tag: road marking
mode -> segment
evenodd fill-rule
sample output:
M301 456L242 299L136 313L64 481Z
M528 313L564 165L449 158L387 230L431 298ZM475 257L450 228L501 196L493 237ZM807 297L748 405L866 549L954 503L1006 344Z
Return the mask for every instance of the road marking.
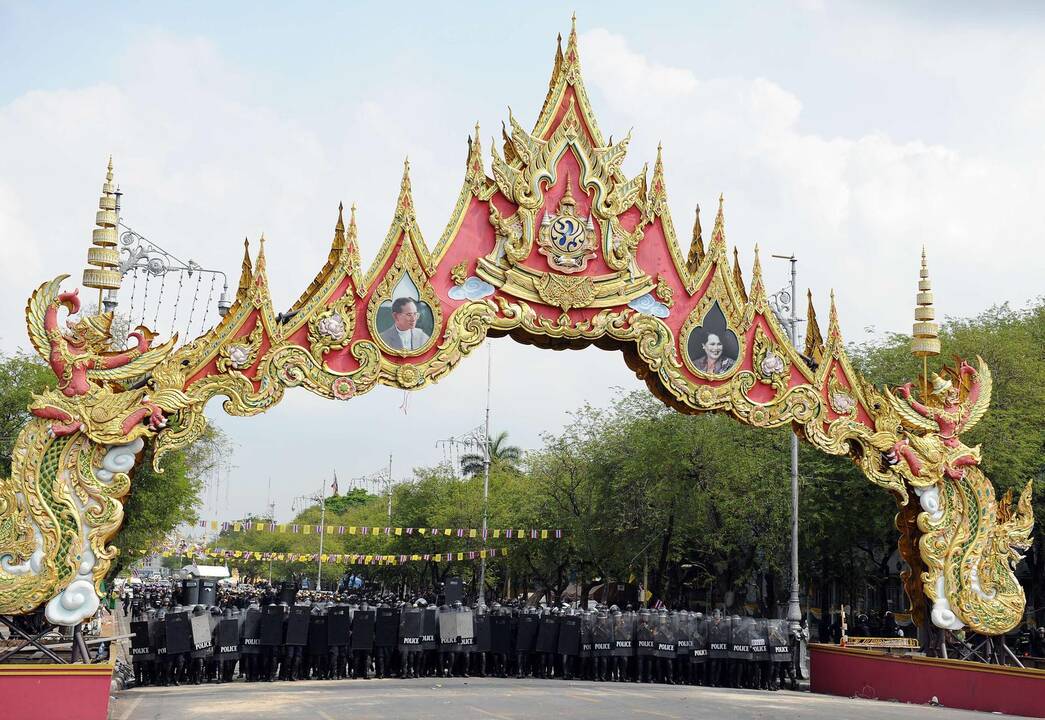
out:
M117 702L121 710L120 715L114 720L129 720L132 716L133 712L142 701L143 697L136 697L127 706L125 710L122 708L124 703L119 700Z
M512 720L509 717L493 713L483 709L479 707L470 705L469 707L470 709L479 713L496 719L497 720Z
M630 711L636 713L641 713L650 715L678 720L681 716L674 715L653 711L634 708L631 708Z

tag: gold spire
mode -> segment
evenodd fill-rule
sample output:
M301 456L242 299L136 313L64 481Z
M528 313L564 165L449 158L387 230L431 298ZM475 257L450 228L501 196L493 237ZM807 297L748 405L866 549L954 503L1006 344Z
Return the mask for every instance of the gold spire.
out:
M96 215L96 227L93 231L92 246L88 249L87 262L88 266L83 270L82 285L99 290L99 314L103 311L101 299L104 290L117 290L122 282L119 270L119 253L117 249L118 223L116 188L113 184L113 165L111 155L108 164L106 177L99 200L99 209Z
M245 236L244 241L244 252L241 269L241 274L238 286L239 291L245 290L249 287L253 273L252 265L249 250L249 240Z
M564 60L567 66L579 66L578 41L576 23L576 13L573 13L571 20L571 30L567 42L567 46L564 55Z
M724 253L725 249L724 214L724 196L720 194L718 209L713 229L709 250L713 247L718 246Z
M840 338L840 330L834 291L833 288L830 292L829 320L828 333L829 340L835 340Z
M762 274L759 251L759 247L756 243L754 250L754 259L752 271L752 279L750 289L750 297L754 299L761 299L765 297L765 292Z
M687 268L691 275L696 273L705 255L700 218L700 208L699 203L696 207L695 218L687 263Z
M748 301L748 297L739 261L739 256L737 248L734 248L733 269L733 278L737 289L742 299L745 303Z
M395 216L397 220L406 223L411 223L414 219L414 203L412 197L412 193L410 177L410 165L408 156L404 161L404 168L401 182L400 193L397 200Z
M804 355L812 360L819 365L823 361L824 345L824 340L817 319L814 305L811 290L807 290L807 326L805 338L805 342Z
M348 231L348 239L354 247L358 233L356 219L356 205L354 201L350 208L350 217Z
M466 161L466 173L465 180L474 194L478 196L485 185L486 178L483 165L481 143L480 126L477 121L474 136L468 137L468 153Z
M265 250L265 246L266 238L262 232L259 242L260 245L259 252L256 259L254 267L255 276L263 275L266 271Z
M916 299L917 305L915 309L915 321L913 325L912 354L916 357L926 357L939 355L941 351L941 345L939 337L939 325L934 321L935 317L932 288L927 265L926 251L923 245L921 260L920 277Z

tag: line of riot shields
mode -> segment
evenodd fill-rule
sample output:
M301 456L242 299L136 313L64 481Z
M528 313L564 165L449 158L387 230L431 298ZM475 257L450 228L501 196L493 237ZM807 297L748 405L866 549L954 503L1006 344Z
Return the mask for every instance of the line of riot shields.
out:
M275 602L223 609L200 607L145 610L131 622L131 655L137 683L166 685L185 683L322 679L486 675L607 681L705 685L773 690L796 681L793 645L786 621L684 611L652 610L622 611L615 606L586 611L567 607L467 607L458 602L437 607L420 600L412 604L320 602Z

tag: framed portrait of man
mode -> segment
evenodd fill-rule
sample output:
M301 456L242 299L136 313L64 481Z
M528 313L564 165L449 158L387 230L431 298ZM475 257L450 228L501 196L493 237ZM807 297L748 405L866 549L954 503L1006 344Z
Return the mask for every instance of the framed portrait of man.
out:
M394 288L392 298L381 303L376 314L375 327L379 343L388 351L405 356L418 354L428 349L434 340L435 326L435 319L433 311L429 304L420 298L416 287L407 275Z

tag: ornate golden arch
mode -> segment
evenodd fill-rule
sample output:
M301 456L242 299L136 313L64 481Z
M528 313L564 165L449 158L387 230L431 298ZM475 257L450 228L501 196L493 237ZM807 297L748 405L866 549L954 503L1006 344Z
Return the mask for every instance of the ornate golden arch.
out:
M542 346L615 348L655 395L682 412L722 411L756 427L792 426L806 442L829 454L850 456L873 482L898 499L902 553L914 572L904 581L916 613L942 627L998 634L1018 624L1026 600L1011 570L1033 529L1029 483L1014 507L1009 496L1000 501L978 466L978 448L967 448L958 437L985 413L990 397L990 371L982 361L945 371L936 392L917 402L906 389L875 389L855 371L846 355L833 298L825 341L810 306L808 340L803 352L792 346L768 304L757 249L749 286L729 258L722 201L706 250L697 225L688 256L682 255L669 211L660 149L652 171L627 179L621 170L630 138L608 145L597 126L581 77L575 29L557 51L548 94L533 131L526 132L512 116L502 151L492 152L492 178L484 170L478 130L469 141L464 182L445 233L430 253L416 223L407 167L386 240L365 276L361 269L354 214L346 227L340 212L327 262L295 304L277 318L269 293L263 241L254 261L246 248L235 303L215 328L178 349L173 340L155 347L143 329L132 352L109 352L108 317L100 315L66 331L57 323L60 309L74 310L79 301L59 289L64 276L40 286L30 300L26 318L32 343L60 377L60 388L34 399L33 418L17 439L11 479L0 484L0 613L26 613L46 602L50 619L72 625L97 607L96 589L119 550L108 543L120 527L131 468L145 438L155 442L155 459L200 437L207 401L220 394L230 415L254 415L278 403L287 387L301 387L329 399L349 400L381 383L413 391L438 381L492 334ZM377 338L376 309L405 272L434 311L436 340L415 353L392 352ZM736 357L701 371L687 355L687 336L716 303L737 341ZM112 171L103 190L85 287L116 288ZM922 311L920 330L932 335L931 311Z

